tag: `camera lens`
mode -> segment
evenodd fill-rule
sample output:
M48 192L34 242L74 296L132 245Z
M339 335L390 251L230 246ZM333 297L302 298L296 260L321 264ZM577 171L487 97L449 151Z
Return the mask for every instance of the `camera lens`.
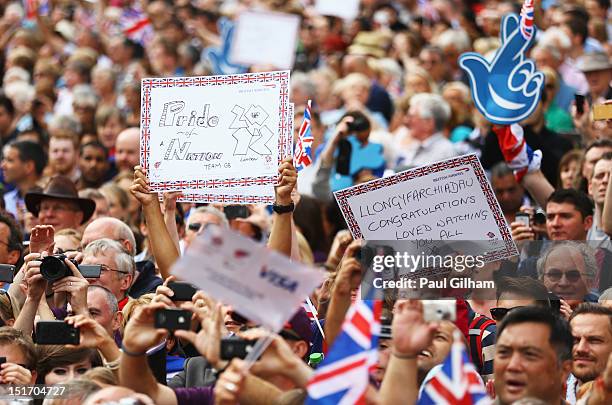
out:
M42 259L42 262L40 268L41 275L48 281L55 281L67 276L68 272L68 269L63 260L65 256L61 255L55 256L48 256Z
M534 222L539 225L542 225L546 223L546 214L544 210L540 208L536 210L534 216Z

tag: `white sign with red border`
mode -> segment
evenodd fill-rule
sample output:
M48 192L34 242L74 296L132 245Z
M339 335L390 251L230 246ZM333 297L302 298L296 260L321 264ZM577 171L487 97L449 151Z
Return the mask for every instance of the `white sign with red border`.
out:
M263 187L256 197L273 198L273 187L278 178L277 167L284 157L292 136L289 115L289 71L279 71L221 76L170 78L148 78L142 80L141 153L141 165L150 182L151 190L156 192L173 191L197 192L204 199L214 199L214 195L241 195L248 198L248 193L239 191L243 187Z
M338 191L334 193L345 219L354 238L362 238L366 240L486 241L483 256L487 262L517 255L517 249L498 202L476 155L472 154L446 160Z

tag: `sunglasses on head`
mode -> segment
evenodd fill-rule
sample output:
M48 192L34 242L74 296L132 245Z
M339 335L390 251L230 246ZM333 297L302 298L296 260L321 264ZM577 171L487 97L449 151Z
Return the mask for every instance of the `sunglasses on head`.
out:
M490 311L492 319L496 321L496 322L500 322L505 316L508 312L514 309L524 307L522 306L516 306L518 307L506 308L499 308L501 307L491 308Z
M571 270L567 272L563 272L555 269L556 270L551 270L543 274L551 281L556 282L560 281L565 276L566 280L573 283L578 281L581 279L581 275L580 271L576 270Z

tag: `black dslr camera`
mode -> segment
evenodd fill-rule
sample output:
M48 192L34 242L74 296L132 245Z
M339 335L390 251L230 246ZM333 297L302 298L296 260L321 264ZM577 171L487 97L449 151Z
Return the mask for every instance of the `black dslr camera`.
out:
M67 257L63 254L56 254L58 255L53 255L43 258L40 268L40 272L44 279L49 282L53 282L73 274L64 261ZM101 265L79 265L74 259L69 259L77 268L84 278L100 278L101 270Z

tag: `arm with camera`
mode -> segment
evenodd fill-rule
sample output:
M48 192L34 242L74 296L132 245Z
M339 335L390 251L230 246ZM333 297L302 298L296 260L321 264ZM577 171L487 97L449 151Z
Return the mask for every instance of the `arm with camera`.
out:
M342 119L337 125L333 135L327 142L320 156L320 162L313 185L313 192L316 198L327 201L333 198L329 182L330 175L335 161L335 154L340 141L349 134L349 127L355 118L348 116Z
M291 195L297 183L297 172L292 163L292 158L286 158L280 165L278 169L280 177L280 181L279 185L275 187L275 200L274 209L276 212L273 223L268 244L269 248L287 256L291 258L292 238L292 223L294 204Z
M47 286L47 282L40 273L41 260L29 260L25 266L25 282L27 286L25 302L13 326L16 329L22 331L25 336L31 336L33 330L35 318L40 305L41 301L45 300L45 293Z
M419 387L417 373L417 357L419 353L427 348L432 341L438 325L424 321L422 301L417 300L409 300L405 301L398 301L395 306L392 328L392 350L380 391L380 402L386 404L414 404L417 400Z
M21 385L26 385L34 383L31 371L18 364L5 362L0 365L0 384Z
M123 350L119 364L119 376L120 384L137 392L150 396L156 404L165 405L174 405L178 403L177 397L172 389L157 382L148 364L146 354L147 350L162 342L168 331L164 329L157 329L154 325L155 314L157 310L167 308L166 304L159 302L139 307L125 327L123 339Z
M191 311L201 323L201 329L197 333L190 330L179 330L175 331L175 336L191 343L202 356L204 356L211 366L217 370L222 370L228 363L221 359L221 354L220 350L221 342L221 338L224 333L223 326L223 318L221 304L217 304L212 313L206 307L198 306L191 302L186 302L181 305L183 309Z
M9 288L9 293L18 308L22 306L26 298L24 293L19 286L25 278L26 267L27 261L38 259L43 251L46 252L52 252L54 245L54 228L49 225L38 225L31 229L30 240L30 253L24 257L24 264L20 270L15 275L13 282Z
M64 258L64 263L71 274L67 276L54 281L51 288L55 295L60 295L65 294L66 297L71 306L72 314L79 315L89 316L89 313L87 305L87 291L90 283L87 280L81 273L75 264L69 258Z
M95 320L89 317L82 315L75 315L66 318L64 322L79 329L80 340L78 345L73 346L79 348L94 348L99 350L109 368L118 376L118 363L120 359L121 353L114 340L102 326Z
M157 193L151 193L147 179L140 166L136 166L134 172L134 180L130 190L131 194L139 201L142 206L147 225L154 232L150 232L149 236L149 240L153 254L163 279L167 278L170 274L170 268L178 259L180 255L179 250L175 247L174 242L165 224L158 199Z
M340 332L347 312L351 304L351 295L354 290L358 288L362 277L362 267L360 261L354 257L361 247L361 240L356 240L351 243L346 250L345 255L340 264L339 270L332 287L330 302L327 311L324 329L327 343L330 347Z
M570 111L575 129L583 138L584 144L588 143L594 139L594 135L592 130L591 107L583 95L576 94L574 101L570 107Z

